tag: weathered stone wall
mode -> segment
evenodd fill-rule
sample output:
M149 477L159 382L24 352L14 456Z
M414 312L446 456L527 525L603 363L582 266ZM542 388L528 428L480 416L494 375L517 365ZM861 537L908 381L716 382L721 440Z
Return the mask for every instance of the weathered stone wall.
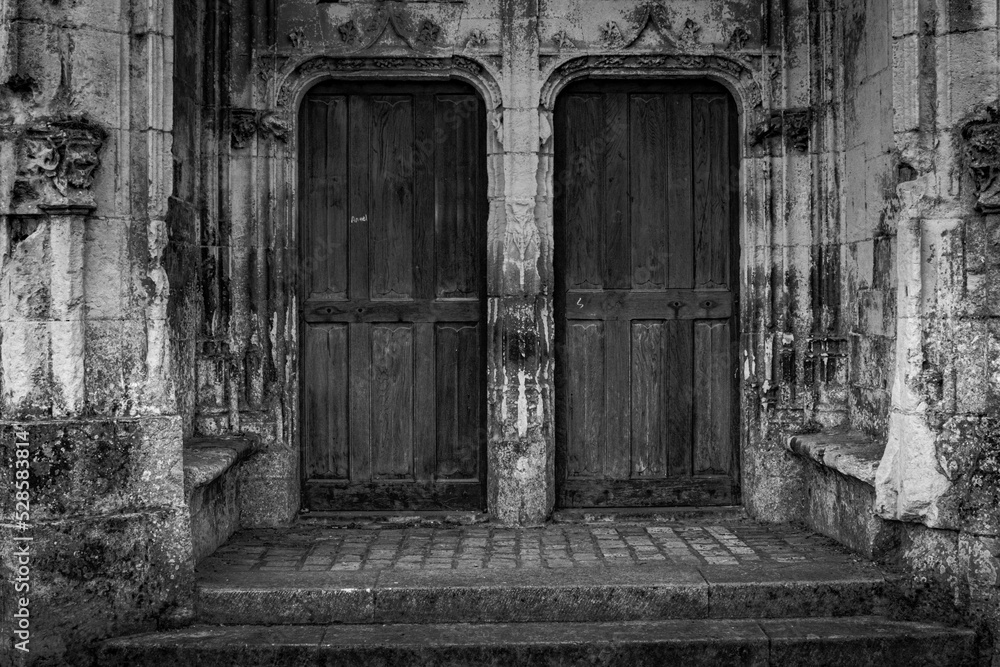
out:
M6 657L13 638L12 602L20 596L30 599L30 654L12 654L25 663L63 665L85 660L80 648L95 638L158 625L185 612L191 585L190 539L181 465L182 424L174 402L171 345L166 318L168 287L161 259L167 240L165 217L169 177L172 17L163 5L101 0L90 2L5 2L0 5L0 352L0 434L3 579L0 628ZM29 537L30 590L15 596L11 580L16 560L11 532L17 507L14 501L15 441L26 441L30 454L30 525L16 534Z
M995 196L995 175L1000 159L996 110L1000 95L1000 54L997 47L997 8L994 2L919 2L908 0L894 3L892 18L894 126L897 149L908 176L898 185L897 244L897 350L886 452L876 477L876 511L883 517L908 521L900 556L915 571L918 582L944 583L954 604L967 603L1000 637L1000 418L1000 394L997 266L1000 261Z

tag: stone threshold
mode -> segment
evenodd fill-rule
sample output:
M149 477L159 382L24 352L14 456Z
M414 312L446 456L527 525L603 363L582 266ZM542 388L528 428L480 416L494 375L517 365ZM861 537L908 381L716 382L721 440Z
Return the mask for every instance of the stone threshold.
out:
M876 471L885 449L885 443L877 441L865 434L852 429L835 429L817 433L792 435L788 438L786 447L789 451L822 467L831 469L841 474L859 481L874 488Z
M398 624L380 625L200 626L109 640L101 646L98 658L103 667L207 666L216 667L273 667L277 665L335 665L343 667L382 665L436 667L448 665L506 665L559 667L573 665L682 665L693 667L727 665L785 665L880 667L943 665L958 667L973 665L976 637L972 631L924 623L893 621L879 616L846 618L802 618L747 620L663 620L625 623L440 624L428 625Z

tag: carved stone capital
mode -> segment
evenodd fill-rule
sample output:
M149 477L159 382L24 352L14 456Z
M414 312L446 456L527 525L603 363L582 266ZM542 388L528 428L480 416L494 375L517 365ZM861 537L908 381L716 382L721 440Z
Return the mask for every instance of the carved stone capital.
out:
M963 150L965 165L969 171L975 187L976 209L984 213L1000 213L1000 109L988 107L975 116L962 128L961 135L964 142Z
M235 149L242 149L248 147L254 135L258 134L263 137L269 136L277 140L286 141L289 133L289 129L285 121L275 111L264 111L240 108L230 109L230 125L231 147Z
M83 206L93 208L94 204L90 189L93 184L94 173L100 164L99 154L107 135L104 129L82 116L40 120L29 126L21 134L18 149L18 160L13 201L15 207L34 204L40 208Z
M758 145L770 138L784 136L795 150L803 152L808 151L809 137L812 119L811 111L807 108L773 110L767 118L756 125L751 132L751 141L752 145Z

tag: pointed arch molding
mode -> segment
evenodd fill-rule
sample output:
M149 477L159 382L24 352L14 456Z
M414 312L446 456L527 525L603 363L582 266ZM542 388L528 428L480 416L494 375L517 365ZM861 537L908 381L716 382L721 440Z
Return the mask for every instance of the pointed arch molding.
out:
M716 80L725 85L734 96L743 118L744 128L751 127L763 119L762 90L753 68L760 70L760 56L748 56L743 54L738 58L715 54L615 54L611 55L589 55L572 58L556 65L542 87L540 101L542 108L552 111L558 94L566 85L575 80L589 77L622 78L704 77Z
M465 56L454 55L445 57L339 57L325 55L308 58L293 66L283 79L275 94L275 105L285 113L291 121L306 90L320 80L331 78L376 80L381 78L410 80L452 78L463 80L474 86L483 96L487 109L495 109L501 103L501 91L494 72L481 62Z

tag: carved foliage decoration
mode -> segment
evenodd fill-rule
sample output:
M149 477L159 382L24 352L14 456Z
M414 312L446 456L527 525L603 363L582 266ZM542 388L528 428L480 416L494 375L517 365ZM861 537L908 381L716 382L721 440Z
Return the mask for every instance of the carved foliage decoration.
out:
M25 130L21 143L16 186L20 200L36 199L39 204L64 203L68 200L83 199L90 201L89 189L93 184L94 172L100 164L99 154L107 135L102 128L81 117L44 120Z
M484 67L474 60L463 56L456 55L451 57L437 58L374 57L358 57L342 58L323 56L312 58L298 66L295 71L299 76L317 73L360 72L397 71L445 72L461 70L479 78L495 89L495 99L499 99L499 90L489 77L480 77L484 72ZM286 107L291 97L293 81L286 81L279 90L276 101L277 106Z
M732 51L738 51L744 49L750 38L749 34L743 27L737 27L733 32L727 46L727 50Z
M812 120L810 110L806 108L795 108L795 109L773 110L766 119L756 125L751 133L751 144L758 145L770 138L783 136L787 138L792 147L797 150L803 152L808 150L809 137Z
M567 48L575 48L575 44L571 39L565 30L561 30L553 35L552 40L555 46L560 50Z
M346 21L337 27L340 40L352 51L359 51L371 47L388 31L411 48L419 50L427 50L436 47L442 35L442 28L432 20L426 18L418 22L408 17L406 13L395 8L379 4L371 15L364 19L356 17Z
M562 82L593 69L627 77L638 76L668 74L680 71L688 73L692 71L716 72L724 74L738 86L743 100L748 110L757 109L761 104L761 90L753 75L753 71L740 61L727 56L716 54L709 55L669 54L657 55L622 54L601 56L587 56L571 59L559 66L543 86L541 98L548 107L553 103L552 91Z
M230 109L230 123L231 145L233 149L242 149L247 147L255 134L272 137L281 141L287 141L289 129L287 125L276 112L247 109Z
M965 164L973 180L976 198L976 208L983 213L1000 213L1000 110L994 107L988 107L975 116L963 127L961 134L964 144L964 152Z

